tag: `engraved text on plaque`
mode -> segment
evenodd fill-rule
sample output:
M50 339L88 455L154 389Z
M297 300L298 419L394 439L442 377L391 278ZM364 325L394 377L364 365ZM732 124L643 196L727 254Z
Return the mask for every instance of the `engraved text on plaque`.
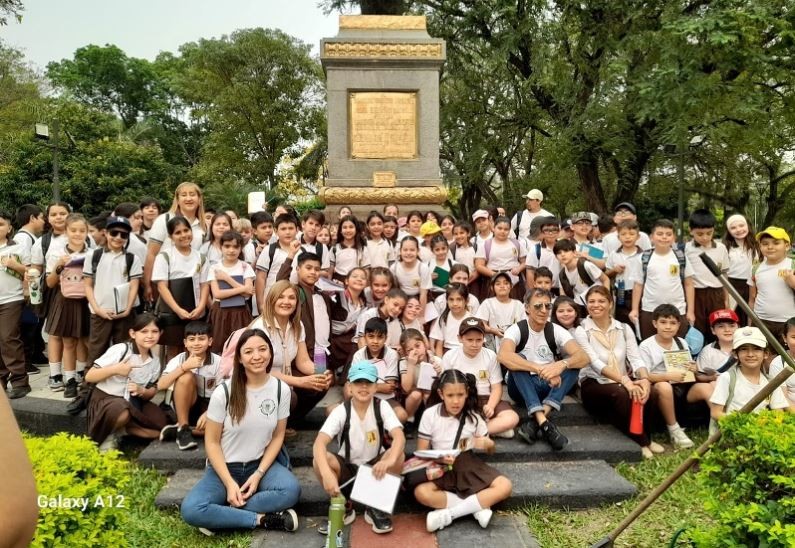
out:
M349 109L350 154L353 159L413 159L417 157L417 92L350 92Z

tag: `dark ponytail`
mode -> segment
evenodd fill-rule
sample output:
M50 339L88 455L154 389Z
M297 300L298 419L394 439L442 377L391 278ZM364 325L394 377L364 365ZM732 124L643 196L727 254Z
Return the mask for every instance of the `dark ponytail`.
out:
M462 412L467 418L471 418L473 422L477 422L477 415L482 416L478 400L476 381L476 377L472 374L468 373L464 373L456 369L449 369L442 372L432 385L429 400L427 406L430 407L438 403L444 404L439 392L445 385L452 384L465 384L467 391L467 397Z

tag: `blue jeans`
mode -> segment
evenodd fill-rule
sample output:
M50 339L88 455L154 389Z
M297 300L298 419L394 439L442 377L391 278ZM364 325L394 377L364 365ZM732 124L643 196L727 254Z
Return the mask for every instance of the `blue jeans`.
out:
M254 528L257 524L257 515L284 510L294 506L298 501L301 489L298 481L292 472L278 462L274 462L261 479L256 493L250 497L244 506L239 508L229 506L227 499L227 491L220 478L209 463L203 477L191 490L182 502L181 511L183 519L192 526L214 529ZM250 475L256 471L260 460L244 463L226 463L232 477L239 485L243 485Z
M558 387L552 388L547 381L538 376L525 371L509 371L507 377L507 386L510 397L517 403L524 403L530 415L536 412L543 412L543 405L547 405L556 410L560 410L562 400L578 380L579 370L566 369L561 375L561 383Z

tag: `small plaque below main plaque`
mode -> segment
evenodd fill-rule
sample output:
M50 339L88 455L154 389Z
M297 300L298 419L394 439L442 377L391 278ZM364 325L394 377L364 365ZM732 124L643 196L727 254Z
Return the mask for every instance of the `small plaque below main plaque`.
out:
M396 183L396 175L394 171L377 171L373 173L373 187L382 188L390 188L395 187Z

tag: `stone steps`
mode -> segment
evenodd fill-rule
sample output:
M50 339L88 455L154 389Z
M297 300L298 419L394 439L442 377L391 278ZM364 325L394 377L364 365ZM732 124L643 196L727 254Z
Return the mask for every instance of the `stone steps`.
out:
M510 498L500 504L496 509L519 509L533 503L562 508L584 508L624 500L636 494L636 488L604 461L596 460L579 460L581 461L497 463L493 465L513 481L513 492ZM327 514L329 498L315 477L312 468L308 466L300 466L293 469L303 489L296 510L301 516L322 516ZM155 505L161 508L178 507L188 492L202 476L204 472L198 469L178 469L155 499ZM401 492L396 505L396 512L424 512L428 510L417 503L410 495Z
M561 427L562 432L569 438L570 442L562 451L554 451L544 442L540 441L529 445L517 439L496 439L497 451L491 455L484 455L484 460L494 463L501 462L602 460L609 463L626 462L637 462L641 459L640 447L611 426L603 425ZM204 468L206 456L202 440L198 440L199 446L196 450L180 451L173 442L162 443L155 440L140 453L138 461L142 466L151 466L162 472L172 473L180 469ZM312 447L316 434L312 431L298 431L296 436L287 440L286 444L293 466L312 466ZM407 440L406 452L413 452L416 446L416 440Z

